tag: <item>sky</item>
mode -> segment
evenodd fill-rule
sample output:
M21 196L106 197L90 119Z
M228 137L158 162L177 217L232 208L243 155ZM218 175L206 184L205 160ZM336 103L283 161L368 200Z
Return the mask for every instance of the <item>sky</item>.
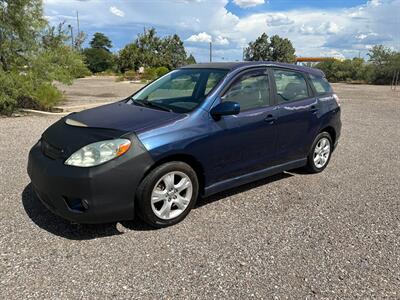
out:
M112 51L116 52L135 39L146 28L154 27L161 37L177 33L184 42L187 52L193 54L198 62L209 61L209 42L213 43L213 61L231 61L242 60L243 48L264 32L271 36L275 34L291 40L296 50L296 55L303 57L336 57L340 58L365 57L371 47L376 44L382 44L400 52L400 0L230 0L55 0L44 0L45 15L51 24L55 25L63 21L72 25L76 35L76 11L79 11L80 29L88 35L86 45L95 32L102 32L110 38L113 44Z

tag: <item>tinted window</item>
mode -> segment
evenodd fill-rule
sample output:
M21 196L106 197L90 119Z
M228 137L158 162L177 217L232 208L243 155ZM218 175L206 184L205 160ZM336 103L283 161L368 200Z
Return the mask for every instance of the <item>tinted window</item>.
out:
M179 69L169 73L150 84L130 98L129 103L146 106L157 109L164 109L176 112L187 112L192 110L202 102L210 91L224 78L228 71L216 69Z
M278 96L278 100L280 103L289 101L293 101L307 98L311 95L309 95L308 87L306 81L304 77L301 73L285 70L281 70L275 69L273 71L276 84L277 92Z
M158 88L150 92L147 96L147 100L155 100L168 99L180 97L191 97L193 93L196 83L199 79L200 75L198 72L194 74L182 74L174 77L160 85Z
M224 76L225 76L225 72L213 72L209 74L206 86L205 93L207 94L215 87L217 83L219 83Z
M270 97L268 77L266 71L262 70L258 70L256 71L252 71L245 74L238 78L224 95L223 98L222 96L223 101L231 101L238 102L240 105L241 111L263 106L270 105Z
M318 77L313 75L310 75L310 78L313 85L318 95L327 93L332 92L332 89L326 78L322 77Z

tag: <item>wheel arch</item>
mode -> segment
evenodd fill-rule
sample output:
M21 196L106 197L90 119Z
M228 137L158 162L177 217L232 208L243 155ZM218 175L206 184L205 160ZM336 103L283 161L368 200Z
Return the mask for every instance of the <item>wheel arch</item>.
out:
M336 133L335 129L331 126L327 126L325 127L321 130L320 131L319 133L326 132L331 136L332 141L333 145L335 144L336 140Z
M191 155L185 154L172 154L161 158L153 163L147 170L144 174L141 180L141 181L153 170L159 166L165 163L176 161L183 162L189 165L195 172L197 176L199 184L199 193L200 195L204 193L205 179L204 169L202 165L196 158Z

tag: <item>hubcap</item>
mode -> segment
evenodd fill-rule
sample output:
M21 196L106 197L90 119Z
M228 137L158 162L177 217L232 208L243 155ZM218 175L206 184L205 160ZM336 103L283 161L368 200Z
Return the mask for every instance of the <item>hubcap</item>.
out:
M166 220L172 219L177 217L184 212L189 204L192 197L193 189L192 183L189 177L185 173L176 171L165 174L156 184L151 195L151 206L154 213L158 218Z
M317 143L315 147L313 157L314 163L317 168L321 168L324 167L327 162L329 158L330 152L331 151L330 142L327 138L323 137Z

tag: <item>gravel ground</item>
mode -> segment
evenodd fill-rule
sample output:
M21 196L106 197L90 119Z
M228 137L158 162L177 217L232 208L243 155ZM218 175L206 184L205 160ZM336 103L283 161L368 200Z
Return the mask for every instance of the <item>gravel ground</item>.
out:
M400 98L391 93L388 87L378 87L355 85L334 85L341 99L343 127L341 140L328 168L319 175L306 175L299 172L285 173L202 200L182 223L166 229L153 230L137 221L102 225L73 225L53 215L45 209L33 195L26 172L28 150L38 139L42 131L57 119L52 117L36 117L0 118L0 258L0 299L53 298L61 299L138 298L148 299L211 298L364 298L400 298L400 148Z

